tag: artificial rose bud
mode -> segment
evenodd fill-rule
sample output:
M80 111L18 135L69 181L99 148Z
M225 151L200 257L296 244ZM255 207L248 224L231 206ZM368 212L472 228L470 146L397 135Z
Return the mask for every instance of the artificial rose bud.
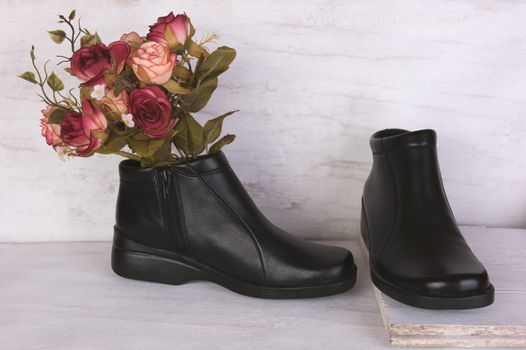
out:
M46 139L46 143L51 146L55 147L59 144L62 143L62 139L60 137L60 131L61 133L60 125L56 124L48 124L47 122L52 110L52 106L47 106L45 110L42 110L42 114L43 116L40 121L41 121L41 132L42 136Z
M116 67L117 73L121 72L129 55L131 50L128 44L122 41L118 41L111 43L108 47L101 43L81 48L74 53L71 59L71 68L75 76L84 82L81 86L86 86L93 87L94 85L104 83L104 72L109 69L114 65Z
M94 107L92 103L88 100L85 100L82 104L83 114L73 111L71 111L66 114L60 125L61 129L61 137L64 142L70 146L74 147L77 155L84 156L90 155L102 145L102 140L92 135L92 131L105 131L107 127L107 122L102 112Z
M145 43L146 38L140 36L138 33L134 32L130 32L130 33L123 34L119 40L125 42L134 50L140 46L144 41Z
M124 89L116 98L113 88L110 90L106 89L105 96L101 99L100 104L106 106L113 112L120 116L122 114L128 114L128 95Z
M176 54L172 53L165 43L158 43L153 41L144 43L131 55L129 63L139 80L146 84L157 84L161 85L166 82L171 78L173 68L177 65L177 58Z
M132 43L137 43L142 44L145 40L144 38L140 36L137 32L129 32L131 33L126 33L121 36L120 40L129 44Z
M172 118L172 107L162 89L156 86L147 86L147 87L136 89L131 92L129 98L129 110L133 117L133 121L141 128L145 135L153 139L161 138L167 136L179 120Z
M162 42L166 41L165 34L166 27L169 28L173 35L176 39L179 44L184 45L186 40L189 35L190 29L190 22L188 17L184 14L179 14L175 17L172 11L167 16L163 17L159 17L155 25L150 26L150 30L147 36L148 39L158 42Z

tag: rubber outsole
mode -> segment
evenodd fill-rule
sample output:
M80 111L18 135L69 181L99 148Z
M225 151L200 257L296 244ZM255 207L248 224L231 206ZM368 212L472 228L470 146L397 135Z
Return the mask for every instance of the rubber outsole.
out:
M114 243L112 249L111 265L114 272L124 278L174 285L179 285L189 282L199 280L213 282L239 294L252 297L274 299L311 298L334 295L347 291L355 285L357 268L354 263L348 279L329 284L298 287L290 287L281 288L261 286L248 283L196 262L186 260L174 253L163 251L161 257L159 250L140 245L115 232ZM151 254L153 250L157 254Z

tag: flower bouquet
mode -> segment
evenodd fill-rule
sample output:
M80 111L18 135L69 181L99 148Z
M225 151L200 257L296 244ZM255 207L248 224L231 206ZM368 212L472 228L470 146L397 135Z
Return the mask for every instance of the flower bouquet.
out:
M356 282L356 266L349 251L335 247L326 247L299 239L272 224L257 207L220 148L234 140L234 135L221 136L223 119L237 111L232 111L216 117L202 125L191 116L205 107L218 84L218 76L229 68L236 55L235 50L223 46L209 53L205 46L217 38L212 34L196 42L194 28L186 14L161 16L144 37L134 32L120 36L120 40L104 45L97 34L82 27L73 10L68 16L59 16L59 21L69 28L68 33L62 30L49 31L51 38L56 43L70 44L71 56L59 56L68 66L64 70L81 81L78 95L64 88L64 84L54 72L48 74L47 61L39 71L35 62L34 48L30 52L34 70L23 73L20 77L39 86L41 100L47 104L41 120L43 136L59 155L88 157L96 153L121 155L127 157L119 163L119 182L110 266L118 276L138 280L177 285L196 280L213 282L240 294L265 298L300 298L332 295L348 290Z
M59 23L65 24L67 31L55 30L47 32L56 44L68 43L71 49L71 56L56 56L62 59L57 65L68 64L63 70L81 81L78 89L66 89L63 82L54 71L48 74L48 61L39 69L36 63L34 46L29 52L34 70L21 73L20 78L39 86L40 91L38 95L46 105L41 121L42 133L48 145L52 146L60 157L71 156L89 157L95 153L106 154L115 154L140 162L141 167L155 167L182 163L195 158L203 152L215 153L234 140L235 136L229 134L221 137L223 119L237 111L229 112L212 119L201 125L192 115L205 107L218 84L218 76L229 68L236 55L235 49L222 46L211 52L205 47L216 40L216 35L208 35L198 42L194 40L195 30L186 14L175 15L171 13L158 19L145 37L133 32L122 35L119 40L106 45L96 32L92 32L82 26L74 10L67 16L59 15Z

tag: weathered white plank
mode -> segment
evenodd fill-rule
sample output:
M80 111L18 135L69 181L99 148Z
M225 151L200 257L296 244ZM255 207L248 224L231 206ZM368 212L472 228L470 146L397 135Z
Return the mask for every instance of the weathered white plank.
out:
M259 205L276 223L303 237L345 239L357 236L361 187L371 165L368 138L373 131L387 127L436 128L439 133L441 165L451 203L460 223L510 227L526 227L526 184L524 177L526 146L524 116L526 112L526 69L526 3L522 1L472 0L440 1L400 0L320 0L314 1L230 0L174 1L144 0L94 0L74 2L87 28L98 30L105 42L118 39L121 33L135 30L144 33L156 17L174 11L188 11L200 33L215 32L221 36L219 43L236 47L239 56L223 78L203 117L239 108L240 112L225 122L225 130L239 136L227 150L234 167ZM0 241L99 240L111 239L117 181L117 157L98 157L61 163L39 137L39 105L33 87L15 76L31 67L27 49L35 43L39 63L67 50L50 42L46 30L57 29L56 13L69 11L73 2L62 0L0 1L0 33L4 33L0 50L0 212Z
M406 347L526 347L526 230L496 229L477 227L463 227L463 234L476 254L486 267L496 290L495 301L493 305L484 308L469 310L425 310L405 305L394 300L374 288L382 317L392 345ZM362 250L366 253L363 243Z
M365 262L357 244L349 242L332 243L349 247L354 253L360 270L356 287L341 295L316 299L294 300L263 300L238 295L211 283L197 282L179 286L171 286L124 279L114 274L110 268L110 243L93 243L0 244L0 348L8 350L62 350L95 349L99 350L168 349L220 349L236 350L300 349L309 350L332 349L388 349L388 345L368 276L364 269Z

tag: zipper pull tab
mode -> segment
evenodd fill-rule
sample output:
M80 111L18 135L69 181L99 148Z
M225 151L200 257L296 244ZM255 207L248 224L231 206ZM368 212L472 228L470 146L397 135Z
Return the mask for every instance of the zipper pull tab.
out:
M169 169L163 169L160 171L161 179L163 196L164 200L170 198L171 176Z

